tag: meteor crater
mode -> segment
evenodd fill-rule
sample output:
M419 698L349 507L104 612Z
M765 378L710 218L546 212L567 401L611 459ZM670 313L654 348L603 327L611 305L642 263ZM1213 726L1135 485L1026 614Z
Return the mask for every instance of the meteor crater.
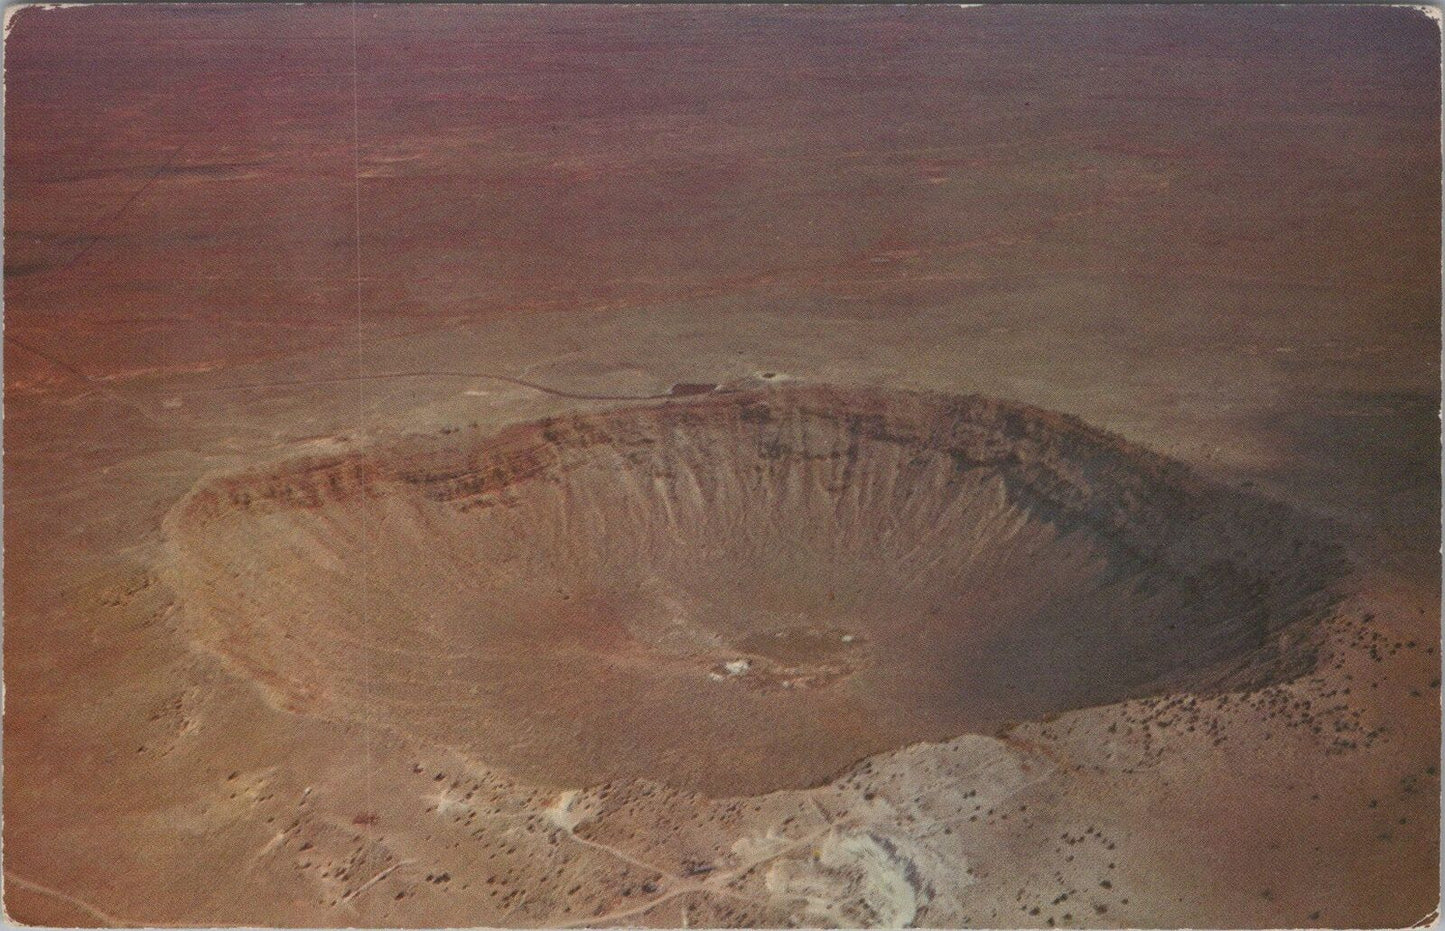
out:
M1328 532L1282 506L1207 482L1179 464L1066 416L992 398L821 386L705 393L516 425L491 436L470 428L333 458L310 458L203 482L169 515L167 577L181 598L191 638L294 712L368 723L457 748L531 783L562 787L641 777L724 797L820 783L871 753L1172 689L1206 690L1286 679L1310 668L1310 629L1332 606L1344 563Z

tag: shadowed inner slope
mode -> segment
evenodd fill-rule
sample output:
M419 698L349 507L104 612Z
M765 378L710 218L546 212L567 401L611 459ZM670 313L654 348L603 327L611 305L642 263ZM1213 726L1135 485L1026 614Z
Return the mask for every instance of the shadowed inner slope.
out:
M1202 482L1181 466L1060 415L985 398L812 387L723 394L518 425L492 437L470 430L205 482L171 514L169 577L185 603L190 633L294 711L370 722L457 747L535 783L564 786L641 776L717 794L750 794L818 782L872 752L1147 693L1293 675L1307 659L1299 623L1328 608L1339 556L1286 509Z

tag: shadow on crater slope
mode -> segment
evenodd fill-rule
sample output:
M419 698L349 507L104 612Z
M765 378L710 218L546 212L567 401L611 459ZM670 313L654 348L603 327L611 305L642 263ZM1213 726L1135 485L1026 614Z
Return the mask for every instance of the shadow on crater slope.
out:
M1211 485L1179 465L1063 416L993 399L806 386L705 396L518 425L493 436L469 429L332 459L310 460L204 482L170 515L168 577L184 603L189 633L292 710L384 726L463 749L530 782L565 786L642 776L722 796L817 783L873 752L1142 694L1280 680L1309 668L1309 622L1328 611L1342 566L1337 548L1286 508Z

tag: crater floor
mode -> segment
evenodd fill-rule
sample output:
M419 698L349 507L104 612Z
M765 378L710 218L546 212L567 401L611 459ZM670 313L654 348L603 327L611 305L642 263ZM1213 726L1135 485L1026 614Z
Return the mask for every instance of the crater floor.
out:
M229 660L290 710L373 723L466 751L533 784L563 787L642 777L723 797L814 785L876 752L1160 691L1298 674L1311 659L1296 643L1301 625L1330 604L1340 555L1285 509L1201 482L1181 466L1064 416L988 398L827 387L791 387L735 392L521 424L493 436L472 429L206 481L172 514L169 574L196 641Z

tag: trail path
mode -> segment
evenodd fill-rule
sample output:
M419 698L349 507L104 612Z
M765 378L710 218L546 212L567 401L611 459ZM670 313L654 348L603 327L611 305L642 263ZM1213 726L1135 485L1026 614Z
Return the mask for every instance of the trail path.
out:
M816 842L836 828L835 824L829 824L813 832L725 871L711 873L702 879L678 881L660 896L627 908L570 922L543 921L540 926L568 928L596 927L645 913L681 896L695 892L711 895L718 895L754 904L761 904L759 899L725 888L727 883L774 859ZM669 877L667 871L658 870L613 847L575 836L570 827L565 830L569 837L581 844L601 850L635 865L644 866L663 874L665 882L671 883L675 877Z
M516 385L558 397L577 400L658 400L676 396L672 391L648 394L596 394L566 391L521 378L488 372L471 372L448 370L420 370L415 371L335 376L311 379L285 380L224 385L193 389L179 393L193 394L216 393L230 391L261 390L282 387L302 387L325 384L413 378L458 378L494 380Z
M166 923L125 918L109 913L81 899L25 878L8 870L4 872L5 881L21 888L61 901L90 915L107 926L116 927L188 927L188 924Z

